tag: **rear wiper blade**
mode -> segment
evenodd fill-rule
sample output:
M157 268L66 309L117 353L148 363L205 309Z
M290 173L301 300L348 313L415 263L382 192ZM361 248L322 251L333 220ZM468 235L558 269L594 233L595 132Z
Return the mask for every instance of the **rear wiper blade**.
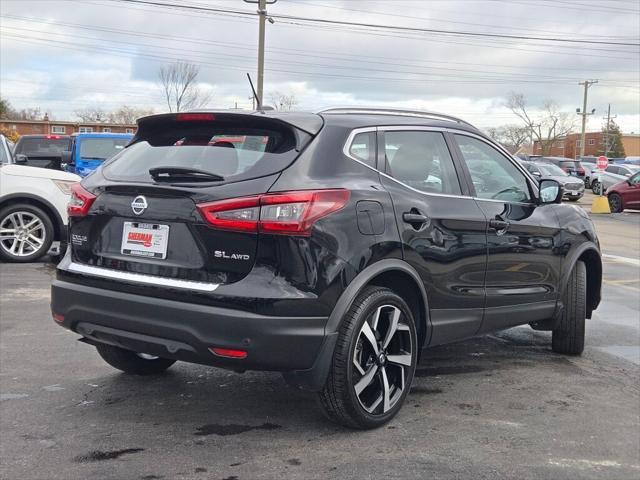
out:
M215 173L197 169L180 167L157 167L149 169L148 173L157 181L182 182L200 182L223 181L224 177Z

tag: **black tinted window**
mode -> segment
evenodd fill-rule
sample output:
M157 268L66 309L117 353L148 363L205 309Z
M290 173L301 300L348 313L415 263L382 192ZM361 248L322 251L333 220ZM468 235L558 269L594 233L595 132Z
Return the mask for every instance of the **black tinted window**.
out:
M281 170L294 160L297 154L293 132L286 129L255 129L224 125L224 122L206 125L199 124L192 128L181 126L156 132L148 139L141 140L128 147L105 165L104 174L108 179L145 182L153 182L148 169L160 167L181 167L202 170L223 176L226 180L235 181L267 175Z
M39 137L34 138L24 137L19 140L16 149L15 154L24 154L28 156L59 156L64 151L70 148L70 138L51 138Z
M460 186L450 153L442 134L438 132L414 131L386 131L384 135L388 173L395 178L409 186L421 191L430 193L461 194Z

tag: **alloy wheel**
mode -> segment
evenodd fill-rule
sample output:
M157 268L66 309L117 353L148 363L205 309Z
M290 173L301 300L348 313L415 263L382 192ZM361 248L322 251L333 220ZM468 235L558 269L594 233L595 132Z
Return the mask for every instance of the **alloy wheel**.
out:
M408 386L406 382L413 364L414 358L412 331L405 322L404 315L400 309L392 305L384 305L377 308L373 315L364 322L358 335L352 362L354 391L362 408L370 414L379 415L384 414L391 410L402 397L404 390Z
M38 216L31 212L25 211L14 211L0 221L0 247L9 254L16 257L25 257L33 254L41 249L45 243L46 239L46 231L44 223Z

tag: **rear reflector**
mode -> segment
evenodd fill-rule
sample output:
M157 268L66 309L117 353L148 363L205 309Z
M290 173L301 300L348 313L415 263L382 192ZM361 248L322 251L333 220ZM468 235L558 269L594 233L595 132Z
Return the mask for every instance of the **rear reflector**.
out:
M69 216L78 217L83 217L87 215L90 207L96 198L96 196L82 187L80 183L74 183L71 187L71 196L67 206L67 212Z
M53 318L56 322L61 323L63 323L65 318L63 315L59 314L53 313Z
M215 120L215 115L208 113L180 113L176 115L176 121L211 121Z
M215 355L222 357L237 359L243 359L247 357L247 352L240 350L230 349L215 347L209 347L209 350Z
M199 211L208 224L214 228L245 232L261 232L277 234L308 236L315 222L324 217L343 208L349 200L350 191L342 189L316 190L281 192L255 196L230 199L197 205Z

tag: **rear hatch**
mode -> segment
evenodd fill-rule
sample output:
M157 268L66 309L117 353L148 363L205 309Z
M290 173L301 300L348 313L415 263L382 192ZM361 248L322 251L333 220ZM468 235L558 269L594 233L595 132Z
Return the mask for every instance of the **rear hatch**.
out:
M308 132L277 118L251 114L186 113L151 116L140 120L138 132L130 145L82 182L73 194L70 214L72 259L76 265L98 267L125 273L121 278L132 278L128 273L165 277L180 281L223 283L238 281L250 272L255 262L258 237L257 231L234 228L234 221L250 219L257 214L254 206L246 202L225 209L223 222L214 226L206 211L212 204L214 209L224 200L242 197L251 199L268 192L282 170L292 163L322 125L321 118L315 131ZM99 275L99 270L84 269Z

